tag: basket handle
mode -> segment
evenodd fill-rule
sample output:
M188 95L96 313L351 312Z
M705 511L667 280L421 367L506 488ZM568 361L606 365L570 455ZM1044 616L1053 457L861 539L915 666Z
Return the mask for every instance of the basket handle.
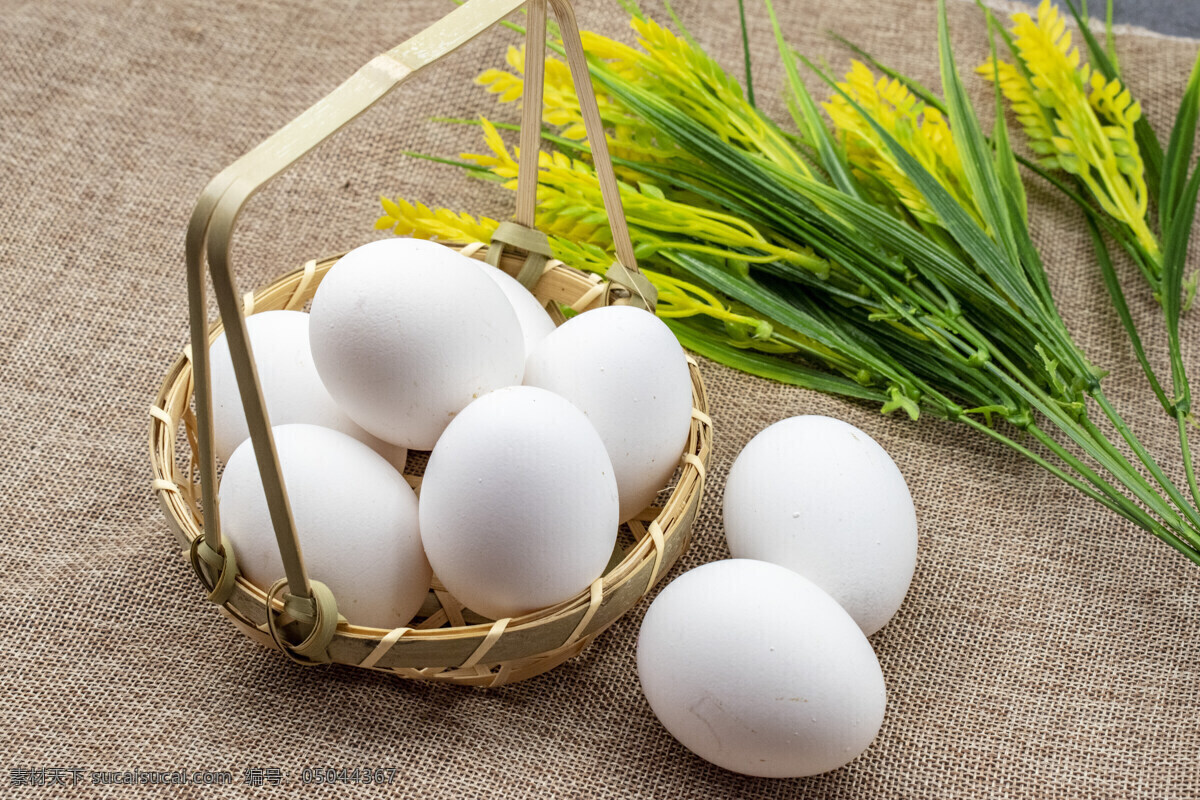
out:
M206 255L215 296L224 325L236 378L290 594L285 595L285 606L305 630L330 629L328 618L337 608L321 583L310 580L304 565L241 306L230 266L230 242L240 211L253 194L412 75L476 37L524 4L527 0L469 0L429 28L367 63L337 88L213 178L198 199L187 229L186 249L190 331L198 432L198 456L203 495L204 533L192 561L200 575L210 575L211 600L224 604L234 585L225 571L235 569L220 532L215 461L213 449L211 382L208 359L208 322L204 276ZM549 0L559 20L614 235L614 243L624 266L617 275L640 278L637 269L573 10L568 0ZM526 158L535 174L518 198L522 217L532 222L531 195L535 196L537 158ZM310 662L322 660L325 645L306 636L302 653ZM537 46L526 50L541 52L544 45L545 0L529 0L534 17L540 13L542 31ZM532 128L540 139L540 91L535 92L537 109Z
M656 301L656 290L639 271L602 123L573 7L565 0L548 0L558 18L564 53L572 78L591 151L605 211L609 221L617 259L605 276L619 293L613 295L653 311ZM541 266L549 252L547 237L535 228L535 217L541 132L546 36L546 0L528 0L524 75L526 90L523 94L515 221L516 231L511 230L513 223L504 223L493 237L493 246L489 251L489 262L498 267L501 247L495 245L512 244L537 256L536 268L526 267L518 277L531 291L542 273Z

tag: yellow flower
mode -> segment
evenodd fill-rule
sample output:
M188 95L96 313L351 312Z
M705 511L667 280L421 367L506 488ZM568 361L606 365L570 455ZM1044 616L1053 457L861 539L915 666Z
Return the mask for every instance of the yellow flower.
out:
M676 107L708 126L712 131L726 141L811 176L809 167L799 158L782 133L753 108L744 97L740 85L699 48L650 19L631 19L642 51L592 32L582 32L583 43L587 52L623 80L639 83L654 93L670 99ZM606 127L610 149L617 158L655 162L676 159L690 160L680 148L663 140L653 129L599 87L594 86L601 117ZM543 121L559 129L559 136L582 141L586 136L568 66L557 58L546 58ZM524 48L511 47L506 58L509 70L488 69L475 80L503 102L515 102L523 93ZM639 181L642 177L627 169L619 170L623 177Z
M636 185L620 182L621 197L627 222L634 231L634 240L640 257L662 249L685 250L752 263L784 262L794 264L821 276L829 274L829 264L804 247L779 245L769 241L752 225L731 215L666 198L663 192L651 183L643 182ZM547 233L607 248L612 244L611 232L594 168L589 162L570 158L561 152L539 151L537 226ZM482 119L484 138L490 152L479 154L463 153L462 158L488 168L493 174L506 179L504 187L515 190L518 161L508 150L498 131L488 120Z
M1049 170L1061 168L1057 156L1058 152L1053 142L1054 130L1052 118L1035 97L1036 91L1027 77L1013 64L997 60L990 60L978 68L977 72L990 81L995 79L998 72L1000 89L1027 135L1029 148L1039 157L1038 162Z
M620 106L617 102L598 87L594 87L601 118L608 130L607 138L611 153L618 158L660 161L680 154L676 148L659 146L652 130ZM559 59L548 57L545 62L542 118L545 123L558 129L558 136L581 142L587 137L569 67ZM524 46L508 48L506 62L511 71L490 68L476 77L476 83L483 86L502 103L516 102L523 96L525 60ZM629 47L593 33L584 32L585 47L593 57L626 59L640 55ZM610 64L622 75L630 69L630 61L623 61Z
M922 103L899 81L876 76L866 65L855 60L844 81L837 85L910 154L972 215L979 218L947 121L939 111ZM938 216L901 167L893 153L875 129L845 97L836 93L824 106L846 147L848 159L862 177L887 187L917 219L937 224Z
M721 321L729 334L729 341L736 346L774 353L794 352L795 348L778 340L770 323L747 313L736 313L710 292L687 281L643 267L642 271L658 291L658 316L673 318L702 315ZM432 209L421 203L414 204L402 199L392 200L380 197L384 213L375 223L376 229L390 229L397 235L461 244L490 241L498 222L486 217L476 217L444 208ZM571 266L604 275L614 259L610 252L596 245L553 234L549 239L554 257Z
M391 229L396 235L406 235L424 239L435 239L447 242L464 244L477 241L488 242L499 224L496 220L481 216L477 218L464 213L457 213L444 208L433 210L423 204L414 204L399 198L394 201L381 196L384 214L376 220L375 226L377 230Z
M1149 194L1145 180L1143 160L1134 135L1134 125L1141 116L1141 109L1118 79L1109 81L1082 62L1079 51L1072 43L1065 21L1049 0L1041 0L1035 20L1025 13L1014 14L1012 31L1020 67L1002 62L999 66L1001 88L1030 139L1030 146L1048 166L1056 166L1077 177L1087 188L1104 212L1126 225L1155 262L1161 250L1146 220ZM992 64L985 64L980 70L986 77L994 78Z

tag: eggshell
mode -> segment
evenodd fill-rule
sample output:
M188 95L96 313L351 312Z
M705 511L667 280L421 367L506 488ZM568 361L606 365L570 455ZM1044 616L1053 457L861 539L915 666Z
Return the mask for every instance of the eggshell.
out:
M320 285L312 302L310 340L317 371L332 396L353 420L381 439L411 448L430 449L451 419L474 398L499 387L520 383L524 367L524 348L521 326L503 291L470 259L440 244L415 239L394 238L373 242L351 251L333 266Z
M270 310L246 317L246 326L268 415L272 424L309 423L346 433L371 447L398 469L404 470L407 449L379 440L360 427L338 407L318 376L309 346L309 314L298 311ZM234 372L226 335L223 331L209 347L215 450L218 458L226 463L236 447L250 436Z
M340 612L352 624L382 628L402 627L417 613L428 593L432 574L420 544L417 498L400 473L366 445L339 432L303 423L273 427L274 439L306 568L311 578L325 583L332 591ZM251 443L248 439L230 457L219 486L219 506L222 528L231 541L242 573L263 590L285 575Z
M843 609L812 582L777 565L751 560L728 560L705 564L678 577L657 596L644 617L637 645L637 672L651 709L671 734L691 751L722 768L749 775L767 777L803 777L838 768L861 754L876 736L884 717L886 694L882 671L868 641Z
M526 358L542 339L555 330L556 325L540 301L517 280L502 270L480 262L479 267L502 289L517 315L522 331Z
M616 541L618 501L612 466L598 435L581 412L558 395L534 387L509 387L490 393L469 405L452 421L430 455L421 488L420 525L426 552L438 578L462 604L492 619L516 616L563 601L586 589L607 564Z
M603 440L615 469L620 498L620 519L626 521L651 504L670 479L685 447L691 419L691 382L685 353L668 327L651 313L632 307L611 306L588 311L568 320L544 339L527 359L524 384L544 388L563 396L584 412Z
M844 422L821 415L791 417L767 427L748 443L730 469L724 493L724 526L730 550L735 557L760 559L782 565L809 578L837 600L869 636L884 626L899 608L911 582L916 563L917 525L914 506L903 476L887 453L869 435Z

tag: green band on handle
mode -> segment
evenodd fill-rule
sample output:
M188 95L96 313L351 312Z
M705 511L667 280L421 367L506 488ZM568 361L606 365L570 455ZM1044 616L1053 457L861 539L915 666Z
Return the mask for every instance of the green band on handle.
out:
M328 648L334 637L337 626L342 619L338 613L335 599L330 589L319 581L309 579L313 597L308 598L288 593L284 594L284 613L308 629L307 636L298 643L293 643L284 638L272 606L273 598L288 585L286 579L279 579L268 590L266 599L268 632L279 649L293 661L306 666L331 663Z
M208 593L207 599L214 604L223 605L229 600L235 587L238 568L234 551L228 539L221 532L219 542L219 551L214 551L203 537L198 537L192 540L189 550L189 560L196 575ZM209 574L215 574L217 578L210 580Z
M499 269L501 256L507 247L527 253L525 261L516 278L523 286L532 291L544 272L546 263L552 256L548 238L542 231L509 221L501 222L492 236L486 262Z
M615 261L604 274L609 284L609 304L626 304L640 307L653 313L657 302L657 290L642 272L629 269L619 261Z

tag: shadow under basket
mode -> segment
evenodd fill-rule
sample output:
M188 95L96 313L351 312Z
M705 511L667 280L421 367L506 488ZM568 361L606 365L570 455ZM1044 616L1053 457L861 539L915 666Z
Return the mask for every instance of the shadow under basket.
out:
M577 654L649 592L688 547L701 498L712 441L712 428L705 391L695 361L689 357L693 410L688 438L673 485L659 494L665 501L644 511L626 525L605 574L584 591L563 603L512 619L492 621L473 616L435 581L426 603L410 627L386 630L339 623L327 653L333 662L392 673L405 678L484 686L506 684L541 674ZM151 410L150 444L154 491L187 559L192 542L203 535L201 488L197 473L197 431L192 406L193 382L190 347L173 363ZM542 303L561 303L583 313L613 300L609 286L598 277L551 260L532 291ZM244 299L245 314L277 309L302 310L339 256L309 263ZM247 636L270 649L280 649L268 630L267 592L239 575L229 600L218 608ZM499 266L511 275L520 271L524 258L505 252ZM455 248L482 261L488 248L478 244ZM211 326L209 343L223 330L220 321ZM281 600L271 600L276 617L284 611ZM420 477L405 475L418 488Z

